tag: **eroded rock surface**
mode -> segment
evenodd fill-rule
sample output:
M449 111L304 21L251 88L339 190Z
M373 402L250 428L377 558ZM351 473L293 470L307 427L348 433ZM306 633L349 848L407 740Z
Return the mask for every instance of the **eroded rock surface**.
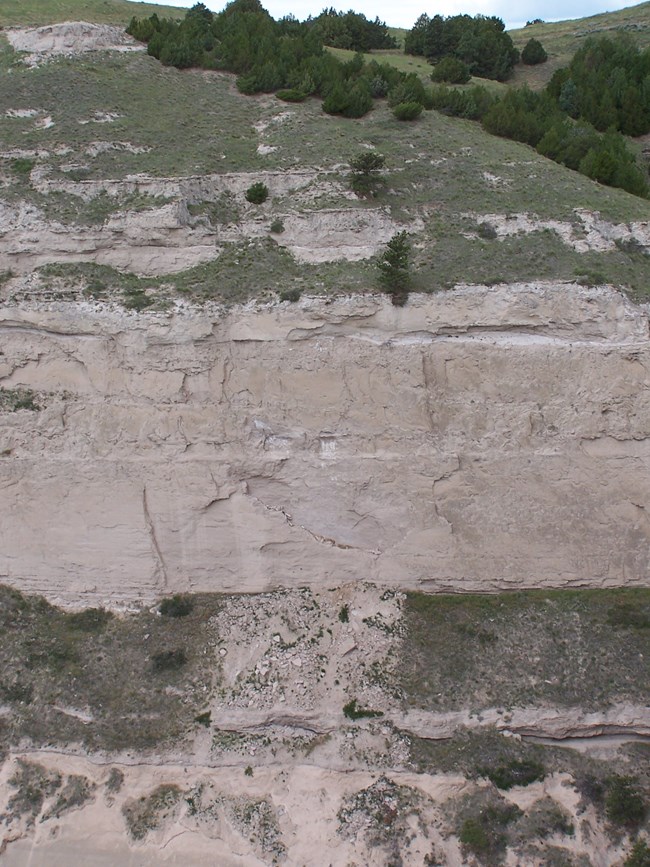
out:
M104 603L179 590L258 591L281 586L334 586L346 581L369 580L392 586L465 591L542 586L610 586L647 581L650 438L650 358L647 315L610 290L567 286L522 285L506 287L468 287L433 296L414 296L402 310L374 296L222 310L180 307L166 314L128 314L116 308L79 304L7 306L0 312L2 388L33 390L43 408L2 414L0 476L5 515L0 532L0 578L16 586L65 600L81 593Z
M26 52L25 62L34 66L50 57L63 55L67 56L80 54L91 51L107 50L116 51L143 51L143 46L127 34L122 27L84 22L65 22L34 28L10 28L4 32L15 51Z
M555 233L563 243L581 253L592 251L612 251L619 247L645 252L650 245L650 224L646 221L639 221L626 224L614 224L587 210L576 208L575 213L575 220L570 222L552 219L543 220L531 214L487 214L480 217L480 222L489 226L498 238L548 231Z
M37 168L32 171L33 188L44 194L65 193L87 202L103 194L112 198L136 193L173 200L141 211L120 210L95 226L70 226L46 217L41 209L30 203L0 203L0 270L25 275L46 264L92 262L144 276L176 273L219 258L225 244L239 244L268 237L287 250L300 262L360 261L377 254L402 226L392 219L386 208L350 207L313 210L312 197L333 190L344 197L352 195L340 184L313 171L237 173L199 177L153 179L142 175L119 181L72 181L50 178L48 172ZM192 218L188 206L216 201L221 195L237 197L243 207L245 191L260 177L274 196L295 194L291 209L277 213L247 206L240 218L213 225L204 218ZM85 150L91 157L103 149L139 150L127 142L94 143ZM268 232L273 215L283 224L281 233ZM415 219L408 229L420 232L423 222Z

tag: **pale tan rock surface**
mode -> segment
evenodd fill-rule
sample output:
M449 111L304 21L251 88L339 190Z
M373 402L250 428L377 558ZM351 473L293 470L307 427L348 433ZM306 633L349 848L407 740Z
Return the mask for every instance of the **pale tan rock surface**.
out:
M2 414L0 478L5 515L0 530L0 580L59 599L113 602L179 590L258 591L281 586L331 586L359 580L432 590L479 590L549 586L613 586L647 582L650 491L650 358L647 314L613 291L565 285L465 287L432 296L415 296L400 310L378 295L222 310L177 306L172 313L147 315L87 304L7 305L0 311L2 387L28 387L41 394L45 409Z
M0 204L0 270L23 276L47 264L90 262L145 276L176 273L219 258L225 244L270 238L302 262L356 261L369 258L380 251L400 227L383 208L337 208L286 212L282 214L283 230L281 234L269 234L270 213L249 207L242 219L214 227L189 215L188 204L213 201L223 192L244 201L244 194L254 177L244 173L198 178L168 179L134 178L130 181L108 182L83 182L51 181L34 170L34 182L41 192L65 192L87 201L102 193L112 197L136 192L176 200L144 211L120 211L94 227L70 226L47 218L39 208L31 204ZM268 173L261 174L275 195L298 190L297 199L308 199L317 190L326 188L329 182L315 180L314 172ZM113 142L114 149L135 150L129 143ZM416 231L422 228L421 220L409 227Z
M122 27L108 25L74 21L48 25L36 28L9 28L4 32L15 51L26 52L25 61L31 65L36 65L51 57L63 55L67 56L76 55L91 51L109 50L114 51L144 51L143 46L127 34Z
M318 866L391 865L398 853L404 865L421 867L428 855L451 867L470 863L458 836L468 799L485 797L516 805L532 817L544 804L562 812L574 827L570 834L556 834L550 844L600 867L619 862L631 843L609 832L602 811L584 803L579 790L580 761L560 772L549 766L544 780L499 793L476 768L420 767L414 760L412 736L445 742L463 733L492 742L502 739L503 749L531 735L589 752L590 756L623 762L623 747L648 735L648 708L630 702L615 703L603 710L585 710L575 706L481 707L480 711L404 710L392 669L408 649L409 636L402 619L405 595L360 582L333 591L293 590L253 596L242 594L230 595L209 621L212 682L198 707L209 719L190 726L180 738L142 751L124 748L111 754L88 750L75 741L38 749L22 744L0 757L0 858L9 866L62 867L75 863L110 865L204 864ZM535 857L523 829L513 837L505 864L548 865L545 850ZM56 710L92 728L94 715L79 707L56 705ZM344 707L353 695L361 708L373 708L374 718L351 720ZM162 787L175 787L167 805L148 804ZM32 771L32 784L20 778L26 764ZM137 827L129 817L144 817Z
M552 219L543 220L532 214L499 214L471 215L480 222L491 226L499 238L536 232L547 231L555 233L563 243L579 252L584 253L594 250L602 252L615 250L618 243L630 243L644 249L650 241L650 223L643 221L615 224L603 219L599 214L580 208L574 209L575 219L571 222Z

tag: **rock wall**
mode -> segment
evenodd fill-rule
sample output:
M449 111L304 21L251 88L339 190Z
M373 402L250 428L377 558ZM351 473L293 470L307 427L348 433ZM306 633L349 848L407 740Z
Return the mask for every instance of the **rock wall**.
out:
M125 313L121 308L87 304L6 306L0 310L0 386L35 390L43 408L0 413L0 580L59 600L112 603L181 590L260 591L279 586L334 586L351 580L434 590L470 591L543 586L608 586L647 583L650 533L650 349L647 314L610 290L563 286L468 287L433 296L413 296L404 309L375 296L221 310L180 306L165 314Z

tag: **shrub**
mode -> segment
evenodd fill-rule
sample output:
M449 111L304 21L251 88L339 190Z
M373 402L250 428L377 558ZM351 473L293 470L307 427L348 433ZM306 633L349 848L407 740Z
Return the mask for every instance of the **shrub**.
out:
M500 790L507 790L517 785L526 786L534 782L543 780L545 776L545 769L541 763L530 760L512 760L506 764L491 768L479 768L479 773L492 781Z
M191 599L181 595L177 594L172 597L166 598L159 604L159 613L164 616L178 618L187 616L193 611L193 603Z
M275 95L279 99L286 102L295 103L303 102L307 98L307 94L296 88L292 88L290 89L286 89L278 90Z
M404 103L400 103L393 108L393 113L396 119L403 121L412 121L417 119L421 114L423 109L421 104L416 102L408 102Z
M500 856L505 849L507 840L504 828L522 814L516 805L497 804L484 807L479 814L466 818L460 829L459 839L463 848L477 857L478 860L486 864L500 861Z
M256 182L249 187L246 192L245 197L247 201L253 204L262 204L267 200L269 193L268 187L262 182Z
M333 115L342 113L348 105L348 98L345 89L341 83L337 83L329 90L324 99L322 105L322 109L325 113Z
M348 605L343 605L340 610L338 616L339 621L343 623L349 623L349 609Z
M582 799L581 803L592 803L601 807L604 799L604 787L602 781L592 774L579 774L575 779L575 788L580 794Z
M209 728L211 723L211 711L206 711L196 716L194 721L199 724Z
M122 813L125 819L128 830L133 840L143 840L149 832L157 829L170 814L180 799L181 791L175 784L164 784L159 786L148 795L137 799L130 799L122 807Z
M176 649L172 650L162 651L153 655L152 660L153 668L154 672L176 671L183 667L187 662L187 658L184 649Z
M269 227L269 231L274 234L281 234L284 230L284 225L283 221L279 218L275 218Z
M431 80L435 82L445 82L453 84L465 84L470 80L471 76L468 66L461 60L452 56L448 56L439 61L431 74Z
M644 839L638 839L634 845L630 853L624 863L624 867L650 867L650 848Z
M124 307L131 310L140 311L147 308L155 303L154 299L146 294L145 290L134 288L136 289L124 289L124 299L123 301Z
M473 854L479 857L490 853L493 845L492 841L486 830L478 819L470 818L463 823L459 836L460 843Z
M358 174L371 176L380 171L384 167L385 161L385 157L381 154L375 151L365 151L350 160L350 166L353 173Z
M427 92L421 79L414 73L410 73L395 84L390 90L388 94L388 101L391 108L403 103L418 103L424 106L428 101Z
M608 819L615 824L633 828L638 826L643 820L646 814L646 803L636 784L636 780L632 777L615 775L607 781L607 793L605 799L605 810Z
M439 85L430 90L431 107L445 114L475 120L482 118L493 104L494 98L485 87L477 85L465 90L460 90Z
M373 102L369 87L363 83L359 83L354 86L350 92L348 102L342 112L343 116L349 118L358 118L363 116L369 112L372 108Z
M352 720L355 720L363 718L375 718L383 716L383 712L359 707L356 699L353 699L343 706L343 712L346 717Z
M25 388L5 389L0 387L0 411L5 410L15 412L20 410L37 411L41 409L38 397L31 389Z
M10 703L16 703L28 705L33 701L34 694L33 685L26 683L16 682L7 684L0 682L0 696L6 701Z
M389 83L380 75L379 75L372 78L370 82L370 90L372 98L383 98L387 96L389 88Z
M82 611L73 613L68 616L68 623L70 627L81 632L92 633L102 631L107 624L113 617L112 613L102 608L92 608Z
M11 160L11 170L18 176L24 178L29 176L35 165L35 161L27 158L16 158Z
M337 82L331 88L323 101L322 108L324 112L333 115L339 114L345 117L352 118L363 117L372 107L372 98L369 86L362 81L350 87L350 82Z
M301 290L296 288L288 290L284 290L280 293L279 297L281 302L288 302L295 303L299 301L301 296Z
M650 629L650 613L642 607L632 605L631 603L622 603L609 609L607 613L607 620L610 625L617 628Z
M497 232L495 227L491 223L487 222L480 222L477 227L477 234L485 240L493 240L497 238Z
M120 791L124 782L124 773L119 769L114 767L110 770L108 779L106 783L106 790L110 793L116 793Z
M522 51L521 56L522 63L529 65L535 65L543 63L548 59L548 55L542 45L537 39L531 38Z

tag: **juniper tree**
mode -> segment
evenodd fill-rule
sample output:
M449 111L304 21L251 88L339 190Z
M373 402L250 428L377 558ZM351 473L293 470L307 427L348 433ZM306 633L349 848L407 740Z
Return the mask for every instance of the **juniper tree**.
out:
M385 164L385 156L374 151L364 151L350 161L351 174L350 181L353 191L359 196L367 196L375 194L377 185L380 180L380 173Z
M411 248L406 231L402 231L392 237L378 263L379 275L379 281L381 285L391 296L392 303L397 306L403 306L408 299L408 289L410 282L410 268L409 259Z

